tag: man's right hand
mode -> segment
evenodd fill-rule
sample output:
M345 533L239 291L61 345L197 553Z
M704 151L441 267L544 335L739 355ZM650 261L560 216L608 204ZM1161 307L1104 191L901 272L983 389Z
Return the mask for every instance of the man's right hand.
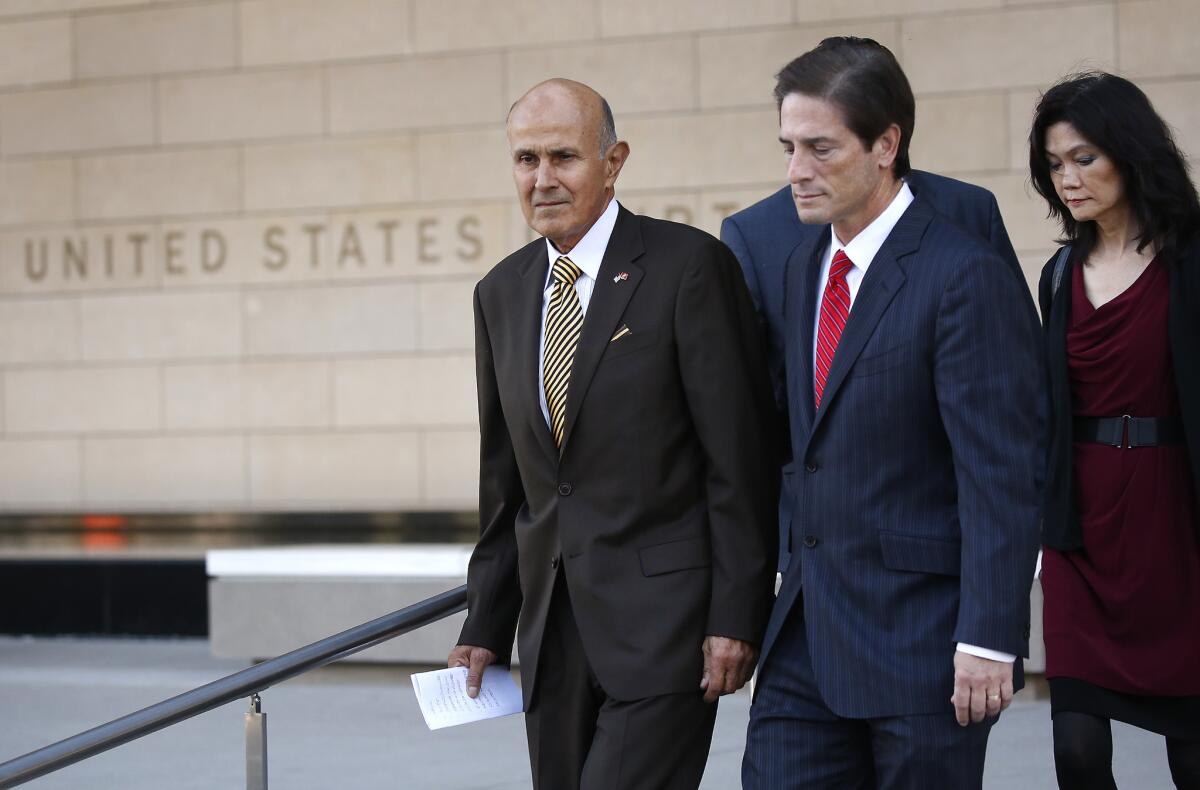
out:
M458 645L450 652L447 662L448 667L468 667L467 684L467 692L469 697L476 698L482 685L482 678L485 667L495 662L497 657L495 653L483 647L467 645Z

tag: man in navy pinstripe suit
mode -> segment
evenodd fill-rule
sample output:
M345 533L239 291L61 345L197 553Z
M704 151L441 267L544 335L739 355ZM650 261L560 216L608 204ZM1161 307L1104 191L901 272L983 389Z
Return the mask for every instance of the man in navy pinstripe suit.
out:
M809 236L829 233L825 225L805 225L800 222L789 184L750 206L724 219L721 226L721 239L738 258L766 338L767 361L779 409L786 425L786 393L784 370L783 284L785 267L791 252ZM957 226L983 239L1008 265L1019 282L1025 282L1025 277L1004 225L995 196L985 188L949 177L913 169L903 179L912 192ZM790 446L785 440L782 470L784 493L779 502L780 539L779 564L781 571L786 569L792 551L790 531L792 507L788 491L795 467L791 460ZM1040 320L1031 301L1028 306L1031 325L1040 328Z
M980 788L989 727L1022 683L1019 656L1027 654L1030 584L1038 540L1037 481L1040 477L1041 369L1028 289L993 250L940 217L905 184L915 105L907 80L891 52L871 40L834 38L791 62L778 76L776 95L793 199L802 222L827 226L794 250L787 264L784 292L786 396L794 460L792 556L765 636L743 767L745 788Z

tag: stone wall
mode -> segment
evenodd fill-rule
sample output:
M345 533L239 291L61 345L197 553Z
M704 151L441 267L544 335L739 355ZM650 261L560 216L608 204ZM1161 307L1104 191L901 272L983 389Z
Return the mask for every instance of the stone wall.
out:
M1024 137L1036 93L1065 72L1087 67L1114 69L1143 84L1190 152L1200 151L1200 7L1192 0L1047 1L957 0L247 0L132 2L127 0L0 0L0 508L10 511L151 510L471 509L477 484L470 292L486 267L529 238L512 195L502 121L509 103L534 82L556 74L588 81L608 96L633 152L617 192L630 208L717 230L721 217L775 190L785 180L771 96L774 71L830 33L873 36L897 52L919 97L913 163L982 184L996 193L1028 275L1034 276L1056 235L1026 183Z

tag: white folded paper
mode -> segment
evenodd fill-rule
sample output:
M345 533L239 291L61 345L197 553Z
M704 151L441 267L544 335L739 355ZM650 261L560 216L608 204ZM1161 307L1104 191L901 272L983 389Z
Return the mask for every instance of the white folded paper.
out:
M455 667L411 675L416 697L427 725L431 730L515 714L522 711L522 694L506 668L488 665L485 670L479 695L473 699L467 695L466 684L467 668Z

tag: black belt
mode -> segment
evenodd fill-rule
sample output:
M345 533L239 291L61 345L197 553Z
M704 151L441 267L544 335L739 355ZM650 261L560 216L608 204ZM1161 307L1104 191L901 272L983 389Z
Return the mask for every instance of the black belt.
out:
M1156 418L1152 417L1134 417L1126 415L1119 417L1090 418L1075 417L1073 423L1075 441L1097 443L1123 449L1178 444L1185 442L1182 421L1179 417Z

